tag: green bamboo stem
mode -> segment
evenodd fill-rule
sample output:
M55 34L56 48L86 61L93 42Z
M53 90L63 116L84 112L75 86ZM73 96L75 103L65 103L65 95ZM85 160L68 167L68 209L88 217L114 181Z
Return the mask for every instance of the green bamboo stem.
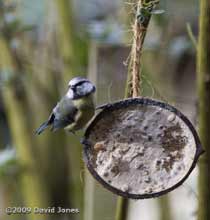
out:
M37 166L35 161L32 155L32 144L30 139L31 135L31 132L28 126L29 125L26 116L28 112L25 106L25 101L24 96L18 96L17 85L13 81L9 81L6 85L2 91L4 103L8 119L13 141L17 150L17 154L20 164L25 168L24 172L21 177L21 190L24 196L26 206L33 207L37 206L40 207L45 207L46 203L45 197L45 193L42 189L42 184L41 179L35 168ZM16 79L18 73L16 63L10 51L6 41L2 38L0 38L0 65L2 70L9 70L13 74L12 79ZM32 212L28 217L28 219L34 220L38 217ZM46 219L46 216L43 216L43 219Z
M195 50L197 50L197 41L193 33L192 28L189 22L188 24L187 22L186 26L188 35L192 43Z
M158 201L159 208L160 212L160 220L168 220L172 219L172 215L170 209L171 211L170 206L169 195L164 195L166 196L162 196Z
M60 21L59 40L61 46L60 51L64 65L64 80L63 85L66 86L68 81L72 78L79 75L84 74L84 68L87 63L87 45L85 41L79 38L76 32L73 10L72 4L72 0L57 0L56 2ZM83 214L83 188L81 180L81 176L83 176L82 170L84 169L82 161L82 148L79 142L80 136L68 135L67 143L69 143L69 152L70 162L69 160L70 168L70 173L72 180L70 187L70 194L73 207L80 207L80 219L82 219ZM74 217L77 218L77 216Z
M59 14L59 25L60 29L59 36L59 40L61 47L61 53L64 64L64 76L67 77L70 75L75 74L77 63L77 59L75 55L74 54L75 50L74 45L73 43L75 38L74 25L73 18L71 10L71 1L69 0L58 0L56 1Z
M210 172L209 174L210 166L210 137L209 133L210 129L210 101L209 103L210 97L210 67L209 63L210 59L210 39L209 35L210 31L210 0L200 0L200 5L199 28L198 50L197 57L197 82L199 101L199 132L202 144L206 152L200 159L199 168L199 199L198 220L209 220L210 218Z
M70 192L72 182L72 172L70 171L68 154L69 150L69 141L67 141L67 137L63 131L55 132L46 131L41 135L37 137L34 133L35 129L48 117L52 108L58 100L60 96L58 92L58 86L64 88L63 84L62 77L58 78L56 73L49 66L53 66L52 62L53 56L58 51L52 51L53 43L50 39L40 48L39 46L39 53L43 57L32 57L34 58L30 65L24 66L24 70L26 79L24 84L25 94L27 95L29 104L29 109L27 117L32 123L30 131L33 135L31 142L35 145L34 150L36 157L37 164L42 169L39 169L43 183L42 186L45 190L48 199L47 206L73 207L77 207L80 209L79 205L76 206L74 202L74 198ZM57 219L61 216L56 214L47 216L50 219ZM30 44L25 44L24 51L30 51ZM30 52L26 58L31 56Z
M58 10L59 14L60 23L59 30L59 41L61 46L60 50L64 65L64 75L65 79L64 80L66 84L69 80L69 76L75 76L83 74L84 70L84 66L87 65L87 43L86 41L79 38L76 32L74 17L72 6L72 0L56 0Z
M127 199L120 197L119 197L117 202L116 213L115 219L118 220L126 220L127 218L128 203L128 199Z

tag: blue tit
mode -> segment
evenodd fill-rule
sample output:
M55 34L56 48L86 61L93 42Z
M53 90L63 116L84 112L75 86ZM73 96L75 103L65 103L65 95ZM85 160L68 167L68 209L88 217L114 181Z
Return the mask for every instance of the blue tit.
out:
M51 130L54 131L63 128L70 132L74 133L76 131L83 128L93 116L95 111L95 108L93 95L96 89L94 85L87 79L82 77L76 77L69 81L68 90L66 94L57 104L54 108L47 121L42 124L36 131L36 134L41 134L46 128L51 127Z

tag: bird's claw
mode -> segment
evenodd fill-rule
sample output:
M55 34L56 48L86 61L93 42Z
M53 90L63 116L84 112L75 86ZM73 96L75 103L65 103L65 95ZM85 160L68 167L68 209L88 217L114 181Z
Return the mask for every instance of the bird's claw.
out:
M80 140L80 143L86 146L90 147L91 145L90 141L88 140L84 137Z

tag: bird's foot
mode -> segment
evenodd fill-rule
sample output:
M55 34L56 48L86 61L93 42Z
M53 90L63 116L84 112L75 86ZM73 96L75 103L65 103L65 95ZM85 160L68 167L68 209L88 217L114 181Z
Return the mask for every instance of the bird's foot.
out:
M91 146L91 142L85 138L83 137L80 141L80 143L86 146L90 147Z

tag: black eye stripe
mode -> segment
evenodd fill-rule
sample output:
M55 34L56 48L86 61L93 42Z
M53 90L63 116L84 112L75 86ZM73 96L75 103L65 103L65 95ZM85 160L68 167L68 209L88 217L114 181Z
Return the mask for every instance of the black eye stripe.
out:
M71 88L75 93L76 89L75 86L71 87Z
M73 88L80 85L85 82L90 82L86 80L82 81L81 81L74 85L72 85Z

